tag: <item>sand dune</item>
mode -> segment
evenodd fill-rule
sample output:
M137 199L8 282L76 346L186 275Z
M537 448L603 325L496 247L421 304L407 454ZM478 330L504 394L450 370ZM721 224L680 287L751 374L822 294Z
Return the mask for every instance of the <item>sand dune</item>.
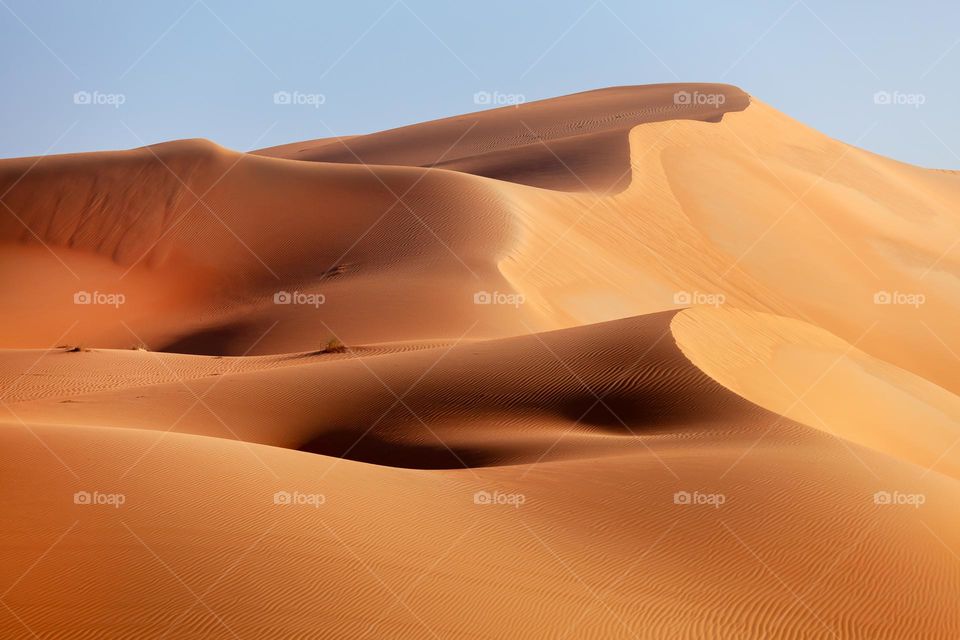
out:
M0 264L9 276L0 281L0 455L4 477L0 564L0 636L14 638L954 638L960 635L960 527L952 509L960 495L960 416L955 239L959 231L960 176L901 164L828 139L730 85L686 84L613 88L449 118L378 133L308 141L241 154L202 140L176 141L133 150L0 161Z
M679 120L719 122L725 113L745 109L750 98L738 88L727 85L699 83L616 87L530 103L523 103L366 135L301 142L258 150L256 154L286 159L355 164L436 167L545 188L567 191L619 191L629 184L631 156L627 134L637 124ZM709 96L710 100L694 100L695 95ZM677 100L679 91L691 99Z
M669 331L673 311L530 336L351 358L316 356L278 367L273 359L269 368L213 374L210 359L196 358L192 374L159 384L115 381L113 390L53 396L9 405L9 411L30 424L130 427L239 439L394 466L458 468L623 454L645 446L636 436L683 440L719 431L741 431L747 415L771 422L776 418L728 392L694 366L678 351ZM128 375L142 379L149 371L160 377L170 364L143 352L138 369ZM100 360L120 360L127 352L96 353ZM86 354L54 352L47 359L79 358ZM130 413L138 416L131 426Z

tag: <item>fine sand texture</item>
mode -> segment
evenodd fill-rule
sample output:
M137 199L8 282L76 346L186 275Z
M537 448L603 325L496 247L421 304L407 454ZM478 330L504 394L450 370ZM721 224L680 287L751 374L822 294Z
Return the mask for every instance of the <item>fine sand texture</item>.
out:
M333 136L241 154L205 140L172 141L131 150L0 161L0 638L228 638L883 639L960 637L960 328L960 174L906 165L830 139L728 84L677 84L608 88L361 135Z

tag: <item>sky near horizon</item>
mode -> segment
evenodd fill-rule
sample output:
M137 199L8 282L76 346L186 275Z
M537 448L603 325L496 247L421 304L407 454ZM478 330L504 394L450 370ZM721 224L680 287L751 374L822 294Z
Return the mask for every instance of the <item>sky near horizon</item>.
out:
M204 137L230 148L244 150L334 135L366 133L487 108L515 100L535 100L607 86L684 81L728 82L834 138L904 161L929 167L960 168L960 130L954 122L960 91L956 81L960 60L960 4L940 2L785 0L709 3L698 0L650 3L615 0L490 0L480 3L409 0L375 0L340 3L296 1L235 3L224 0L172 0L165 2L0 0L0 82L4 88L0 158L127 148L181 138Z

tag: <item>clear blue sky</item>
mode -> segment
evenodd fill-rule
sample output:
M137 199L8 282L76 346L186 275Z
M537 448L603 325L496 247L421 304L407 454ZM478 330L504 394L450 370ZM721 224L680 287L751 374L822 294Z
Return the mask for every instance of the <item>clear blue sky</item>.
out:
M721 81L735 84L794 117L834 137L909 162L931 167L960 168L960 128L955 124L960 95L960 3L942 1L824 0L638 2L633 0L489 0L474 3L439 0L397 0L232 2L228 0L169 0L162 2L107 0L0 0L1 157L124 148L178 138L203 137L242 150L337 134L363 133L475 110L474 93L480 91L522 94L528 101L605 86L677 81ZM277 90L324 96L324 104L274 104ZM893 102L921 95L924 104L874 104L876 91L898 92ZM74 104L77 91L98 92L102 104ZM112 94L123 96L119 108L109 104Z

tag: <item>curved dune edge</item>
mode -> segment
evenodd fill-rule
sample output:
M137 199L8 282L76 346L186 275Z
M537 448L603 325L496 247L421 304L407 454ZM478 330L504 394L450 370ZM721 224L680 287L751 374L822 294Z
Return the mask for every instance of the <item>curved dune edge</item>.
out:
M823 431L918 465L923 473L934 471L960 479L960 452L955 445L960 437L960 397L922 378L872 356L820 328L801 321L748 310L699 307L683 311L675 316L670 325L679 348L695 365L725 387L764 408Z
M833 140L753 98L746 110L728 113L718 124L679 120L634 126L629 133L633 182L620 193L563 193L498 182L516 220L520 238L498 263L511 288L521 292L549 326L565 327L723 300L730 306L796 318L824 328L874 356L959 393L955 353L960 352L960 337L951 319L960 313L960 265L953 249L960 227L953 204L960 201L960 182L956 175L907 165Z
M631 181L628 135L631 128L644 124L681 119L718 123L728 113L746 109L751 97L735 86L715 83L671 83L605 88L455 116L363 135L337 137L291 143L251 152L262 156L316 162L442 168L508 182L567 192L617 192L627 187Z
M0 353L3 369L14 381L0 413L0 421L65 426L131 428L212 436L304 450L333 456L404 468L460 468L619 456L645 449L648 441L679 443L749 432L752 425L773 421L773 416L727 390L692 365L677 348L669 332L673 311L538 334L430 348L393 351L366 349L344 353L225 359L122 351L66 352L36 352ZM25 378L15 367L33 365Z

